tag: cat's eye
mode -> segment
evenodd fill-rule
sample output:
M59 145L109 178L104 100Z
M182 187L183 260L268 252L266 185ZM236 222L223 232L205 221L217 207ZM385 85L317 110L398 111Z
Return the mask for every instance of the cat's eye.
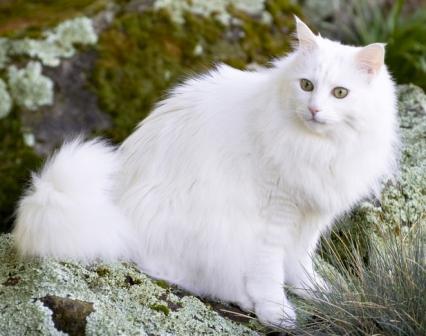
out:
M337 87L332 90L332 92L333 96L339 99L345 98L348 95L349 91L348 89L341 87Z
M310 92L311 91L313 91L314 87L313 83L310 81L306 79L301 79L300 82L300 86L302 90Z

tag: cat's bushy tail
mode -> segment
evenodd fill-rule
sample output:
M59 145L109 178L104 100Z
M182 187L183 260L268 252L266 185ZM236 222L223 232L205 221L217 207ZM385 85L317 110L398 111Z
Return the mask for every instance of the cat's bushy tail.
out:
M19 203L15 225L13 233L18 249L23 255L40 256L48 256L69 259L73 259L89 262L98 258L110 260L129 255L130 228L125 217L114 203L113 196L113 183L121 165L114 148L99 140L84 142L78 139L64 145L46 164L40 173L33 175L30 187Z

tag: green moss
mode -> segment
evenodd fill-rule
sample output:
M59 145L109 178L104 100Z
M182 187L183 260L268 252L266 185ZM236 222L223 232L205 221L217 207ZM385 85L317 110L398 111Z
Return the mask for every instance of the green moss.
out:
M165 94L166 90L188 75L207 71L215 63L224 62L240 69L250 63L266 64L272 57L281 55L289 49L290 43L288 32L293 29L292 13L298 13L298 8L286 1L268 1L265 6L272 16L273 27L235 8L230 9L231 14L238 19L238 25L225 26L213 18L207 18L189 13L184 14L184 23L178 24L173 21L166 10L152 10L141 13L125 13L116 19L112 27L101 34L98 47L99 56L93 76L93 86L104 109L112 115L115 127L105 135L116 141L122 141L149 112L155 103Z
M160 287L164 289L169 289L170 287L170 285L164 280L158 280L154 282Z
M0 119L0 182L0 232L9 230L12 221L13 213L17 202L23 191L24 185L28 182L30 175L30 171L38 168L41 159L34 153L33 149L25 145L22 134L21 125L14 110L7 118Z
M164 313L167 317L169 315L170 311L170 310L166 305L160 304L154 304L150 306L150 308L156 311Z
M10 112L12 108L12 100L8 91L7 90L5 82L0 78L0 119L6 117Z
M96 268L96 273L101 277L103 277L109 275L110 273L109 269L107 267L100 265L100 266Z
M67 0L47 0L43 1L39 0L34 1L22 0L6 0L0 2L0 35L4 36L21 37L25 34L26 38L30 35L39 36L42 29L52 26L68 18L80 15L89 15L94 13L104 7L107 2L106 0L75 0L71 1Z

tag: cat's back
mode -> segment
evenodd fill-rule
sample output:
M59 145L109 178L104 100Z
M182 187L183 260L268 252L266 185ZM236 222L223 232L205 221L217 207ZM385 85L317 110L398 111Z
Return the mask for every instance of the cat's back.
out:
M160 179L163 186L167 180L176 186L181 183L183 188L193 180L220 180L219 175L212 179L210 174L221 174L228 179L242 175L242 170L246 171L251 152L249 128L251 117L259 103L258 91L267 78L267 71L250 72L238 70L226 65L219 65L214 70L186 81L172 90L167 98L160 102L151 114L141 122L138 128L123 144L120 149L124 164L122 177L126 180L119 183L124 193L136 183L144 183L148 180L151 185Z

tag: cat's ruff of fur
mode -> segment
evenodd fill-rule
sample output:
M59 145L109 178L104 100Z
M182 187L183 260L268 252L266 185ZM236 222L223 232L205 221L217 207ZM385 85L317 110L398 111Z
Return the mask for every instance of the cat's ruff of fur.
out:
M385 66L383 45L375 44L363 48L345 46L313 34L305 24L297 20L298 46L295 51L275 62L272 68L252 72L237 70L223 64L205 75L191 79L172 90L168 98L161 102L117 150L100 141L74 141L66 144L49 161L41 172L33 177L32 185L20 202L13 234L21 254L76 259L88 262L98 259L126 258L133 260L148 274L174 283L196 294L236 303L244 309L254 311L263 323L285 326L294 324L295 313L283 289L284 284L292 286L297 294L308 295L312 279L322 281L313 269L311 258L321 233L328 229L336 218L349 210L363 198L379 191L382 179L395 173L398 144L395 89ZM347 97L339 99L331 95L335 86L349 89ZM313 91L302 91L299 80L307 78L315 85ZM309 107L320 110L313 121Z

